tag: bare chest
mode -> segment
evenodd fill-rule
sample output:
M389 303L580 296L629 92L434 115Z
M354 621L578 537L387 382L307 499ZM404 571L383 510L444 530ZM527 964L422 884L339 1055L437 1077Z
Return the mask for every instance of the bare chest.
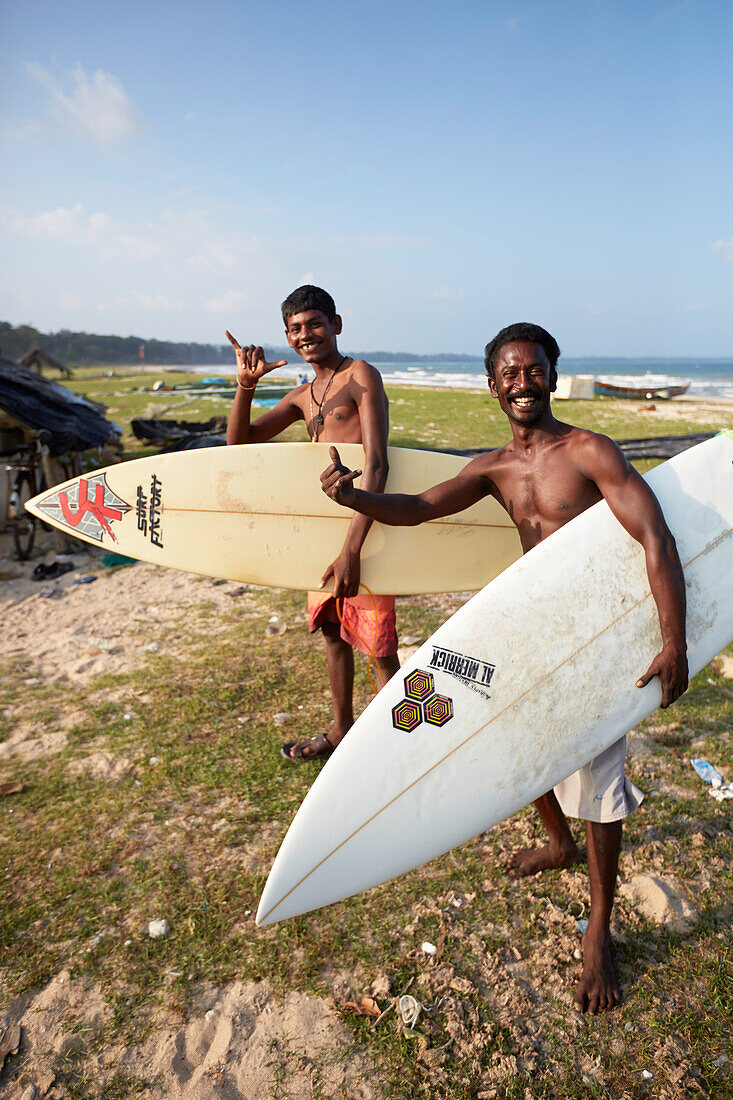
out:
M313 387L308 387L302 395L300 405L311 438L320 442L361 442L361 432L358 406L352 398L348 384L343 384L326 388L316 382Z
M527 550L601 499L599 490L570 463L558 455L540 462L532 463L512 462L494 478L503 505L518 528L523 546Z

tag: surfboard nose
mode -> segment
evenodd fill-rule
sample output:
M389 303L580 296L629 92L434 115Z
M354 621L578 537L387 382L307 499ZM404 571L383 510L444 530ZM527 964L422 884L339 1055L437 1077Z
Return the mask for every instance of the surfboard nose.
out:
M265 888L261 897L255 919L255 922L258 927L263 927L275 923L280 919L273 910L277 908L277 901L272 895L272 891L268 891L269 881Z

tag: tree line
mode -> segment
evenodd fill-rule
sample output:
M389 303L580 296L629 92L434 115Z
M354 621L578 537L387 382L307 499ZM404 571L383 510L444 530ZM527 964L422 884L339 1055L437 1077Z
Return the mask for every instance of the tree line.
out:
M230 344L220 345L164 341L133 336L97 335L63 329L55 333L43 333L28 325L15 326L0 320L0 353L11 359L18 360L33 348L38 347L67 365L126 365L142 363L153 365L227 365L233 368L234 358ZM480 361L480 356L450 353L439 353L428 355L403 352L349 350L349 354L375 363L464 362ZM269 360L287 359L297 363L298 356L287 347L263 346Z
M17 361L34 347L39 347L67 365L113 365L143 363L156 365L233 364L233 356L231 346L150 340L135 336L98 335L64 330L54 333L43 333L28 325L15 326L0 320L0 354Z

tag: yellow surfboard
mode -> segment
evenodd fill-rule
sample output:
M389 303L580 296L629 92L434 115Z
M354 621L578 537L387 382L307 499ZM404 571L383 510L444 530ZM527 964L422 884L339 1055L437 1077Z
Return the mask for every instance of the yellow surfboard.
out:
M134 558L190 572L263 585L299 589L317 589L324 571L341 550L352 514L329 499L320 489L320 474L330 461L328 444L272 443L193 450L129 461L77 477L39 495L25 505L31 513L75 537ZM405 594L479 589L521 555L520 541L508 514L490 497L459 514L405 529L372 524L362 551L362 582L374 593ZM416 493L458 474L468 460L435 452L390 448L387 492ZM365 454L360 444L340 444L341 459L351 468L362 468Z

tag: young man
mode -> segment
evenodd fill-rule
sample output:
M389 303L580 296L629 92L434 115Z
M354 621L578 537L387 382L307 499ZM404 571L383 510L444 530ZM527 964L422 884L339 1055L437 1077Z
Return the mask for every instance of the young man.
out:
M312 441L362 443L365 454L363 483L370 492L383 492L387 475L388 404L380 373L367 362L341 355L336 344L343 325L330 295L320 288L307 285L298 288L281 304L287 342L315 373L314 381L302 383L287 394L275 407L252 422L250 418L252 399L259 379L287 362L266 363L262 347L241 347L227 330L226 335L236 351L238 384L227 428L227 444L261 443L273 438L298 419L305 420ZM320 588L333 581L333 592L308 593L309 631L323 630L334 712L330 733L283 746L283 753L289 760L308 760L329 755L353 724L353 645L368 654L372 649L384 682L398 670L394 596L359 596L360 553L372 520L354 515L340 554L325 570Z
M323 489L333 500L386 524L409 525L461 511L490 493L503 505L517 526L524 552L604 497L619 522L645 549L648 578L659 616L663 648L637 682L640 688L659 675L665 708L687 689L684 581L676 546L654 494L610 439L557 421L550 409L550 395L556 388L559 348L553 337L539 326L522 323L503 329L486 348L485 361L490 391L508 418L513 438L503 448L476 458L456 477L417 496L381 495L356 490L351 483L356 474L343 468L335 448L331 449L332 464L321 477ZM620 992L610 953L610 920L615 889L623 819L640 803L642 795L624 776L625 738L535 802L550 839L544 847L516 852L509 867L520 876L573 865L580 857L564 814L586 819L591 905L589 924L583 939L583 972L575 997L576 1008L592 1014L620 1003Z

